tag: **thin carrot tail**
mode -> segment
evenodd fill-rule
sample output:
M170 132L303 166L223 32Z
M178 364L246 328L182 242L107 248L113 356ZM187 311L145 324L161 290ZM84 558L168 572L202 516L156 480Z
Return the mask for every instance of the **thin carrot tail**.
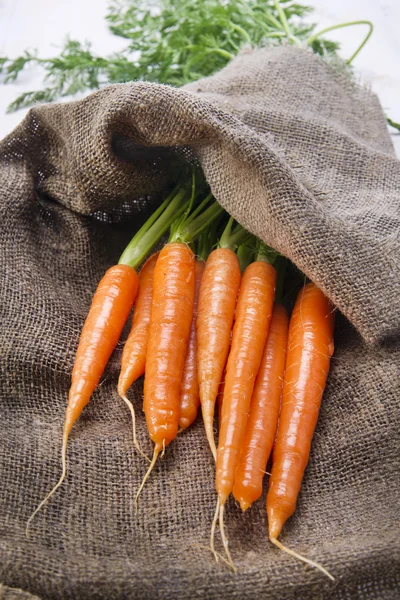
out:
M215 512L211 528L210 541L210 548L213 554L216 561L217 562L219 561L219 557L218 554L215 549L215 532L219 514L220 508L220 502L219 498L218 498Z
M62 484L66 476L66 451L68 439L68 432L64 430L63 438L62 451L62 473L60 478L56 484L40 503L28 519L25 530L26 538L30 538L29 537L30 526L32 521L36 515L47 502L50 498Z
M228 545L228 541L227 537L225 533L224 522L224 510L225 504L220 504L219 515L219 521L220 531L221 537L228 563L234 572L237 573L237 568L234 563L231 556Z
M270 541L280 549L297 559L316 568L333 581L336 579L323 567L318 563L301 555L293 550L288 548L275 538L270 536Z
M215 462L216 462L217 458L217 450L214 437L214 407L211 407L212 403L204 402L203 401L202 405L202 410L204 426L207 440Z
M142 451L138 442L136 434L136 420L135 411L133 405L130 401L126 396L127 395L122 395L120 394L121 399L123 400L128 407L131 413L132 422L133 436L133 441L134 445L140 454L149 462L151 462L150 458Z
M152 459L148 469L143 479L141 484L135 497L135 514L137 514L138 510L138 500L142 490L156 463L159 454L161 449L161 448L158 444L156 445L155 445ZM162 448L165 448L164 444Z

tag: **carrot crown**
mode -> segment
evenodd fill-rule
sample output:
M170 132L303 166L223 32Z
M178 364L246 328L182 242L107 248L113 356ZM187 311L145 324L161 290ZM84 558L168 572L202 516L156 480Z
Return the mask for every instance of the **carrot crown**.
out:
M130 266L135 269L140 265L145 257L167 231L171 225L187 208L189 204L189 189L188 185L179 185L179 183L158 208L138 231L123 252L119 260L119 264L125 264Z
M234 218L230 217L226 226L220 238L219 242L218 247L223 248L227 248L235 251L243 244L253 236L244 229L241 225L237 223L233 228Z
M175 221L171 229L169 242L179 242L188 244L192 244L198 237L215 223L223 212L223 208L214 200L210 192L204 199L197 203L194 197L194 190L192 190L192 196L186 209L182 215Z

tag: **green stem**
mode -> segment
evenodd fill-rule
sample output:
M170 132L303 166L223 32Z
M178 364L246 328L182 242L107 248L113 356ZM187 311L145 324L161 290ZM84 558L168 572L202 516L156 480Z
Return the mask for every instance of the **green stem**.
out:
M177 218L173 222L171 226L170 237L171 239L177 230L178 232L182 226L188 219L193 206L195 200L196 190L196 173L194 169L192 170L191 189L191 196L189 200L183 213Z
M235 55L230 53L224 49L218 48L210 48L206 49L198 55L195 55L192 59L187 61L184 67L183 72L187 82L189 79L189 74L192 67L206 56L211 53L216 53L229 60L233 59ZM188 45L185 49L190 49L194 47L193 45Z
M211 199L212 197L212 193L210 193L196 208L190 216L189 215L186 221L185 226L186 228L201 212L207 205Z
M177 242L190 244L208 227L222 214L223 208L216 202L215 202L200 214L193 219L189 219L180 230L175 231L173 235L170 239L170 242ZM205 200L209 201L211 194ZM204 201L200 204L206 203ZM198 215L197 208L196 211Z
M179 191L181 189L179 185L177 185L162 203L147 220L137 232L134 237L131 241L129 245L133 244L133 243L137 244L138 242L163 212L174 197ZM125 249L127 250L129 246Z
M211 54L209 53L214 53L218 54L223 57L229 59L227 60L232 60L234 57L234 55L225 50L221 48L209 48L204 51L204 55Z
M232 226L234 221L233 217L230 217L226 226L220 238L218 246L222 248L228 248L234 250L250 238L251 234L244 230L243 227L238 224L232 233Z
M168 229L176 218L186 210L189 200L184 203L184 199L187 194L187 189L184 187L178 190L172 198L168 197L161 206L150 218L142 228L136 234L126 248L120 258L119 263L128 265L135 269L139 266L145 257ZM154 217L155 213L158 216Z
M274 266L276 260L279 255L280 254L262 241L258 239L257 242L257 251L256 260L266 262Z
M246 267L254 260L254 249L253 245L249 245L248 243L244 243L239 246L237 251L237 255L239 260L240 267L242 274Z
M235 23L232 23L231 21L231 27L235 30L240 34L241 34L244 39L246 40L249 45L252 45L252 42L250 37L246 31L240 26Z
M322 35L329 32L334 30L351 26L360 25L366 25L370 28L366 36L360 45L353 54L346 62L346 64L351 64L351 63L366 44L373 32L373 25L371 21L365 20L358 20L356 21L346 22L328 27L314 34L307 39L306 44L310 45L318 38Z
M389 125L394 128L400 131L400 123L398 123L394 121L388 117L386 117L386 119Z
M238 52L239 54L240 48L233 40L231 36L232 35L227 34L226 38L229 44L237 54Z
M291 31L285 14L284 11L281 6L279 0L274 0L274 4L279 16L280 21L283 28L286 34L289 39L293 39L294 37Z
M266 22L270 22L272 26L279 30L281 28L282 24L279 20L275 18L272 14L265 13L264 12L263 17L266 21Z

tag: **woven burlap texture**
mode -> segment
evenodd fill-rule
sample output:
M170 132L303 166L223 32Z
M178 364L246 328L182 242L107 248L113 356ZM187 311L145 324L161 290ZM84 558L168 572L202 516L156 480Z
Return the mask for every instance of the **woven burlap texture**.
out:
M379 102L373 94L306 50L282 47L244 53L218 74L180 89L149 83L130 83L107 87L77 102L41 106L32 110L18 128L0 143L0 263L0 396L2 420L0 431L0 580L4 590L15 588L44 599L191 599L197 597L211 599L395 599L400 594L399 357L400 292L399 239L400 166L395 156ZM148 465L133 449L130 415L115 391L121 346L118 347L101 384L73 430L68 449L68 479L32 523L30 539L25 538L26 520L59 477L62 426L77 340L95 288L106 268L115 262L146 211L146 200L134 200L165 188L184 154L197 158L216 198L240 223L288 257L329 296L337 308L336 349L297 511L284 528L282 541L328 568L336 578L334 583L268 544L264 497L245 514L230 500L226 513L226 528L238 572L235 576L224 563L216 564L206 547L216 499L213 486L214 468L200 420L172 443L144 489L137 515L133 498ZM140 407L142 390L139 383L129 394L137 406L140 445L152 452Z

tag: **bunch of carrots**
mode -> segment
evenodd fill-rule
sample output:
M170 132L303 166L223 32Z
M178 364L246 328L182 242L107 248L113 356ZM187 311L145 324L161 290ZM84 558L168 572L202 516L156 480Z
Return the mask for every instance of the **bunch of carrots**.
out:
M211 528L210 547L218 561L213 538L218 522L228 563L235 569L224 530L224 507L231 492L244 511L261 496L263 477L273 448L272 469L266 503L270 541L285 551L316 567L333 579L323 567L285 547L277 539L287 519L293 514L310 451L310 447L333 351L334 309L322 292L312 283L306 283L300 291L290 318L282 302L285 259L233 221L194 178L176 187L132 239L117 264L108 270L98 285L78 345L64 424L62 450L62 473L60 479L28 520L27 531L34 516L62 483L66 474L66 450L71 429L96 388L134 305L131 329L122 354L118 393L131 410L134 444L143 455L136 438L134 409L127 396L128 389L144 373L144 408L149 435L154 445L153 457L136 497L136 501L159 456L179 432L192 424L201 406L206 438L216 464L216 512ZM137 275L137 269L159 241L169 230L169 238L162 250L150 256ZM214 415L217 405L219 413L218 443L214 437Z

